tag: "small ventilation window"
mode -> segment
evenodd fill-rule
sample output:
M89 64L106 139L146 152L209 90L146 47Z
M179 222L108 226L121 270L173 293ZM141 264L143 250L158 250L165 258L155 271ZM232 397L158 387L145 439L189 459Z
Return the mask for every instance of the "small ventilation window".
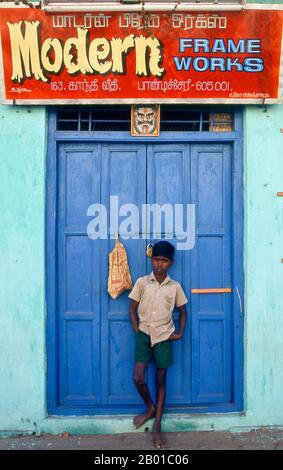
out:
M102 106L89 109L68 110L66 108L57 112L57 130L62 131L92 132L99 131L128 131L130 128L130 106L122 106L104 107Z
M200 132L209 130L209 112L189 110L187 107L180 106L176 108L172 107L161 107L161 116L160 129L161 131L182 132Z
M210 113L209 124L209 131L220 132L229 132L233 131L233 117L232 113Z
M116 105L112 106L98 106L90 108L83 108L71 109L63 108L57 111L57 131L63 131L88 132L101 132L106 131L117 132L121 131L130 132L131 126L131 107L126 105ZM213 112L204 110L195 110L184 105L176 106L166 106L161 106L160 127L161 132L231 132L234 128L234 117L232 112L221 112L217 111Z

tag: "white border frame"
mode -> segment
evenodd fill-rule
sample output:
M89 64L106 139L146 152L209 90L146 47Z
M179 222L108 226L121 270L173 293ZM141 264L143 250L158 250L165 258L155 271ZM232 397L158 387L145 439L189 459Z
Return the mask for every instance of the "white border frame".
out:
M1 32L0 35L0 104L29 105L37 105L86 104L103 104L107 105L118 104L168 104L240 104L281 104L283 101L283 29L282 27L280 66L278 88L278 98L239 99L225 98L219 99L215 98L201 99L197 98L179 99L168 98L144 99L141 98L121 99L102 98L98 99L78 99L74 100L70 99L40 99L42 100L28 99L24 100L18 99L6 99L5 94L4 68L3 63L1 41ZM283 10L283 4L245 4L245 9L250 10ZM25 5L15 5L14 3L4 2L0 4L0 8L30 8ZM128 5L124 4L123 11L129 11ZM216 6L214 11L217 11Z
M1 33L1 29L0 31L0 104L3 102L7 102L11 100L6 100L5 95L6 95L5 90L4 70L4 68L2 54L2 50Z

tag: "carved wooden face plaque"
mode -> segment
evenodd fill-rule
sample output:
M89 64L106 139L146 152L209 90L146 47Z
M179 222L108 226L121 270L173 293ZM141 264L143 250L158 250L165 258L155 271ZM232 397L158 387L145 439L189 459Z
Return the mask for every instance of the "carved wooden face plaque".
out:
M160 118L160 105L132 105L131 112L131 135L136 136L159 136Z

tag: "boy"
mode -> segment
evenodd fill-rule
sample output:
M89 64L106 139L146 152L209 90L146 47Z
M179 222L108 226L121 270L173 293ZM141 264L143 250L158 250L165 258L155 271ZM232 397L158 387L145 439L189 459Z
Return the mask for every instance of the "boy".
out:
M167 241L159 241L152 248L152 262L153 272L137 280L129 296L131 300L130 309L130 317L133 329L136 334L134 380L137 390L147 407L146 413L135 417L134 422L136 429L143 425L149 419L155 416L155 420L152 431L155 448L164 448L168 445L161 431L161 421L163 413L166 395L166 382L167 368L173 364L172 351L172 341L182 339L186 321L186 309L185 305L188 301L180 284L169 277L167 271L174 262L175 247ZM153 355L156 365L156 406L153 402L147 385L145 381L145 371ZM175 328L172 321L172 313L175 305L180 309L180 329L178 334L174 333ZM137 310L139 319L137 317Z

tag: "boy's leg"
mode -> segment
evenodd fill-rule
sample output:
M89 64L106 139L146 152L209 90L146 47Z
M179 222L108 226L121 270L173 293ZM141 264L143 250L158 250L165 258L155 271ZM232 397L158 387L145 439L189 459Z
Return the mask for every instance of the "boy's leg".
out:
M164 436L161 431L161 422L163 414L166 396L166 384L167 368L157 368L156 373L156 409L155 420L152 431L153 437L153 442L157 448L163 448L167 446L167 442Z
M152 400L147 384L145 382L145 372L147 368L147 364L140 362L135 363L133 379L138 392L147 407L146 413L136 416L133 421L136 429L137 429L150 419L155 415L155 407Z

